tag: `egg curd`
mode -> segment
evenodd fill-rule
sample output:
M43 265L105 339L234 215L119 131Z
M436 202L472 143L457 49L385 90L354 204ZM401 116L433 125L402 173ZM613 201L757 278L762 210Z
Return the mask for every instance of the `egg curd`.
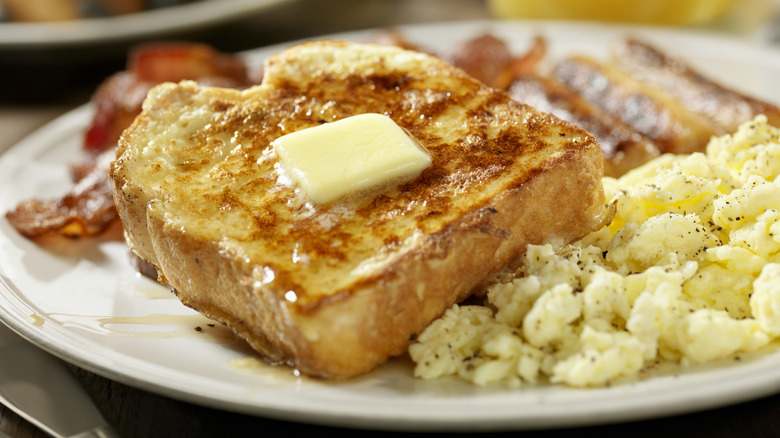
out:
M618 380L640 378L648 368L666 362L685 365L709 362L761 349L780 336L780 132L761 116L741 126L735 134L712 139L705 152L688 155L665 155L618 178L604 178L605 193L617 206L612 224L556 252L550 245L530 246L521 269L511 280L493 286L487 293L485 305L455 305L427 328L409 348L416 376L425 380L454 375L478 385L499 384L512 387L547 382L576 387L606 386Z

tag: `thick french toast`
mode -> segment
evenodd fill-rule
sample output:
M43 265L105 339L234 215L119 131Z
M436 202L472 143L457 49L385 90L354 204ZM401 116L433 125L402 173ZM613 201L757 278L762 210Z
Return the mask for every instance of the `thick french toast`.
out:
M513 269L529 243L574 241L603 223L602 154L593 136L580 128L512 100L506 93L488 87L434 56L394 47L327 41L298 44L268 59L262 84L243 91L201 87L192 82L163 84L151 90L137 119L122 135L110 173L115 199L128 244L136 254L157 269L160 281L172 288L183 303L230 327L269 360L288 364L311 376L347 377L365 373L392 356L404 353L410 340L451 305L470 296L507 269ZM271 142L288 133L368 112L386 114L415 138L431 153L432 164L413 180L371 197L352 196L323 206L311 202L294 186L284 182Z

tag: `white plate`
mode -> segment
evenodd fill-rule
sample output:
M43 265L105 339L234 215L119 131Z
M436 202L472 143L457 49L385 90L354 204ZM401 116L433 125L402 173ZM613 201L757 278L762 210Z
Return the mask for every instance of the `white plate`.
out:
M252 13L258 12L290 0L200 0L196 2L130 14L103 18L94 18L63 22L37 23L8 22L0 23L0 48L30 48L38 46L46 47L81 44L92 44L174 32L211 24L216 24Z
M186 308L161 287L135 273L128 263L127 248L119 241L110 238L73 242L50 238L43 247L20 237L3 218L0 222L0 318L31 341L67 360L112 379L165 395L226 410L295 421L351 427L404 430L475 431L575 426L650 418L722 406L780 391L780 354L769 354L743 362L657 376L643 381L599 389L579 390L553 386L520 389L478 388L453 380L428 382L412 379L410 362L396 359L365 377L342 383L319 382L293 376L289 370L264 367L239 368L232 361L250 356L249 349L230 334ZM24 140L0 157L0 209L6 211L24 198L53 196L69 185L66 163L75 161L91 109L84 107L68 113ZM780 101L780 57L768 50L717 37L654 29L639 29L632 32L648 41L686 56L692 63L729 85L776 102ZM440 50L488 29L507 39L518 53L528 46L531 37L539 32L549 38L552 57L579 50L603 56L609 43L626 31L621 28L568 23L513 23L469 22L401 28L409 38ZM257 62L282 46L247 53L250 59ZM339 36L358 40L366 36L365 32Z

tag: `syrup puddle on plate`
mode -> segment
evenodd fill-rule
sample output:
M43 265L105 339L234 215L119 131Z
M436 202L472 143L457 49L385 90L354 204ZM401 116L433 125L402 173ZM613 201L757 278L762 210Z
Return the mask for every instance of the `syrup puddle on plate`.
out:
M299 371L288 365L284 364L274 364L269 362L258 356L246 356L229 360L226 364L229 369L235 372L262 379L265 383L272 382L277 386L282 386L287 387L294 386L301 387L304 385L322 385L324 382L304 375Z
M307 376L286 363L271 363L261 357L227 327L200 314L175 314L155 313L142 316L101 316L55 313L36 313L28 316L27 322L35 326L42 326L47 323L53 323L66 327L72 327L100 335L147 339L188 338L237 347L241 356L226 361L224 366L231 371L251 377L254 382L264 382L260 389L270 384L279 387L292 387L299 388L317 386L354 383L359 382L373 374L344 381L330 381ZM409 373L409 365L404 361L403 369ZM255 386L249 385L246 390L251 391ZM398 359L391 359L390 363L394 363Z
M94 316L50 313L43 315L31 315L28 319L33 325L42 325L47 317L65 327L75 327L95 333L103 335L155 339L193 337L221 344L235 344L238 340L231 330L219 323L199 314L187 315L179 315L158 313L141 316Z

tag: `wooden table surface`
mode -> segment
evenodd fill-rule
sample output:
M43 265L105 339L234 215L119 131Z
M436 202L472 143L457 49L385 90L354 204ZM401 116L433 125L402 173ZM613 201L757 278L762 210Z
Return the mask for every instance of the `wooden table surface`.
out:
M289 3L255 17L175 36L176 38L208 42L225 51L238 51L284 41L340 31L427 21L488 18L488 14L480 0L410 1L376 0L337 0L330 2L303 0ZM66 111L86 102L97 83L108 74L124 67L126 47L120 44L95 53L95 58L41 52L37 60L34 52L24 54L0 52L0 101L0 153L25 135ZM367 431L342 429L287 422L245 415L187 403L125 385L69 364L69 368L81 383L109 423L125 437L202 437L258 435L276 431L311 433L335 432L343 436L364 436ZM555 437L589 432L637 437L654 436L767 437L780 436L780 394L718 409L667 418L578 429L555 429L523 432L523 436ZM48 436L0 404L0 431L14 438ZM41 82L40 68L53 64L58 75L49 88L35 86ZM39 89L25 97L9 92L13 89ZM494 435L517 435L516 430ZM78 64L64 60L59 58L75 58ZM370 436L390 434L373 431Z

